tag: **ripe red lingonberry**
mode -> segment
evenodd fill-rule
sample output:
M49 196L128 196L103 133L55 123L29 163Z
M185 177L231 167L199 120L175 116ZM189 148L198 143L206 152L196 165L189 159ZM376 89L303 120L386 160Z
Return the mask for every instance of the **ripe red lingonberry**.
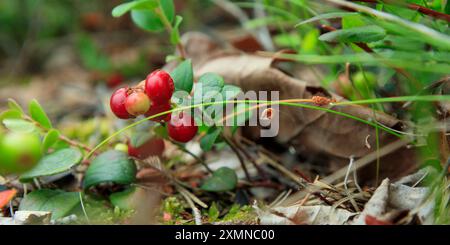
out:
M129 155L137 158L143 160L151 156L161 156L164 151L165 147L164 140L163 140L159 138L152 138L138 146L134 146L129 140L128 145L128 153Z
M145 114L146 117L148 117L164 112L168 111L171 109L171 105L169 100L168 102L161 104L153 104L150 108ZM171 116L171 114L169 113L167 114L150 119L153 121L158 122L164 121L162 122L167 122L170 120Z
M145 92L154 103L158 104L162 104L170 100L173 94L174 90L174 84L173 80L170 75L166 72L162 70L156 70L147 76L145 86Z
M108 87L110 88L114 88L121 84L122 83L124 79L122 75L119 73L114 73L109 76L108 77L106 81Z
M171 119L167 126L169 136L174 140L180 142L185 143L193 139L195 136L198 130L198 128L195 124L194 119L188 114L184 112L182 112L174 116L172 114Z
M138 91L134 91L130 94L129 94L125 101L125 107L128 113L134 116L138 116L143 114L147 112L150 108L151 103L149 98L148 97L144 92Z
M125 105L126 98L128 97L128 87L124 87L116 90L112 95L110 99L110 106L112 111L118 118L122 119L126 119L133 118L133 115L132 115L126 110Z

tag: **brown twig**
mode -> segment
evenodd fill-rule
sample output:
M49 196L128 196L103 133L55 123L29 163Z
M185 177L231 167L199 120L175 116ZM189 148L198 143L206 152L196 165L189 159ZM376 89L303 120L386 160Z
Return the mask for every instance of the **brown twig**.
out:
M251 178L249 174L248 170L245 164L245 162L239 151L232 141L227 136L223 135L223 138L225 141L236 155L238 158L240 162L247 180L251 182Z
M411 3L402 3L397 1L387 0L351 0L349 1L356 2L379 3L394 4L402 6L404 6L410 9L415 10L421 13L437 19L446 20L444 21L450 22L450 15L433 10L417 4Z
M205 168L209 173L213 173L213 172L209 167L204 161L204 160L199 157L187 149L182 145L170 139L169 140L170 142L175 145L182 151L193 157L195 159L205 167Z
M263 179L268 180L268 177L266 172L259 166L254 158L248 153L245 148L241 146L240 142L237 141L233 139L231 139L235 145L244 155L252 164L262 176Z
M85 144L82 143L74 140L72 140L67 137L63 135L59 135L59 139L67 143L72 146L80 148L88 152L92 151L92 148L91 148ZM41 125L41 124L33 119L27 115L23 115L23 119L28 121L32 123L36 126L43 130L44 132L48 132L49 130Z

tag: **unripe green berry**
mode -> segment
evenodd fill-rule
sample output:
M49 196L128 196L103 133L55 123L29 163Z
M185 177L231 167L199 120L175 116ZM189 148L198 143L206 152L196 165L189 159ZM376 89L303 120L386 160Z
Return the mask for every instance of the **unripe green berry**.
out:
M35 166L38 162L42 156L41 143L40 139L36 134L28 133L21 133L11 132L6 134L3 138L0 143L0 172L7 173L14 173L19 174L29 170Z

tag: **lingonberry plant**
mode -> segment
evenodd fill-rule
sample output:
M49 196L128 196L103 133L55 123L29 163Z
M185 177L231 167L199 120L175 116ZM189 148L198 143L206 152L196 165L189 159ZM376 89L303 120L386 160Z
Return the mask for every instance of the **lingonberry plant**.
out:
M173 0L133 0L117 6L112 13L116 18L130 12L132 21L139 27L150 32L167 31L176 54L165 58L178 64L173 70L165 67L143 74L141 70L138 84L121 85L124 79L123 75L105 76L107 84L114 92L108 90L109 108L105 109L104 118L97 117L81 124L76 132L54 127L43 108L34 100L28 103L28 113L14 100L9 100L8 109L0 114L0 120L4 126L0 128L0 209L9 204L16 194L22 198L18 210L51 211L53 221L62 222L75 214L80 222L93 222L91 214L100 212L109 218L124 215L140 201L144 190L150 189L145 182L155 172L164 174L170 185L162 184L165 195L177 192L186 199L195 215L197 206L206 207L210 204L208 215L218 218L219 214L215 202L206 204L191 193L216 192L229 194L234 189L254 184L245 167L245 159L252 163L256 170L260 171L258 162L243 149L236 145L234 135L238 126L217 124L230 117L244 112L244 117L235 119L245 121L251 116L249 102L235 99L242 89L226 83L222 77L215 73L194 74L192 62L188 58L181 42L178 29L183 19L175 14ZM347 117L376 128L399 137L401 132L379 125L377 121L369 121L330 108L331 103L338 106L351 106L355 104L378 104L383 102L424 101L449 101L449 97L417 96L370 99L375 95L376 75L376 71L355 73L348 84L351 91L357 88L357 92L348 97L368 100L339 102L332 98L317 96L279 101L252 101L259 106L270 103L312 109ZM386 33L383 28L373 27L379 20L375 20L369 28L362 26L352 27L347 24L364 25L364 21L348 21L342 25L348 30L341 31L328 27L329 34L322 34L321 40L354 44L366 51L371 48L362 44L377 41L383 41ZM205 152L227 146L236 153L248 181L238 182L237 173L230 168L224 167L212 171L200 156L188 148L198 146ZM200 184L185 182L177 167L186 162L183 155L177 152L184 152L203 165ZM313 37L319 33L315 28L298 46L307 53L304 59L313 62L324 59L308 53L309 46L307 37ZM53 180L75 179L78 185L70 185L70 192L54 188ZM175 210L184 205L170 199L163 205L164 210ZM319 20L337 16L371 18L356 13L321 16ZM226 103L233 105L231 116L219 113L209 114L210 109L220 112L224 111ZM112 68L110 62L94 62L99 59L87 59L91 65L106 66L111 73ZM260 119L270 121L275 113L272 108L264 111ZM448 41L430 38L426 41L447 47ZM30 189L17 192L18 181ZM298 181L298 175L287 174L293 181ZM287 172L278 164L273 164L274 168ZM208 193L208 201L215 196ZM83 54L93 53L88 48ZM240 198L238 194L231 193L233 197ZM170 214L163 219L171 220ZM385 29L394 27L386 24ZM436 58L431 64L443 58ZM232 206L230 213L236 212ZM320 40L317 35L313 41ZM383 42L377 45L389 45ZM194 75L198 78L194 84ZM5 185L9 190L3 191Z

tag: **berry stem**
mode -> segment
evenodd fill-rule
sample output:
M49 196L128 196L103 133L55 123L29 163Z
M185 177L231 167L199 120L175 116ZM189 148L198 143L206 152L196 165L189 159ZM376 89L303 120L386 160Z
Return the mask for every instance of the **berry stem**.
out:
M199 157L187 149L181 144L180 144L169 138L168 140L173 144L177 146L180 150L186 153L191 156L204 166L207 171L212 174L213 172L205 162Z
M155 9L155 12L160 18L163 23L164 26L169 35L173 32L173 28L172 25L165 14L162 11L160 0L158 0L159 7ZM184 46L181 42L182 41L178 41L176 45L181 57L183 60L186 59L186 54Z
M67 143L72 146L80 148L87 152L91 152L93 149L85 144L82 143L74 140L69 139L67 136L60 134L59 137L59 139ZM38 127L45 132L46 132L50 131L41 125L41 124L30 117L24 114L23 119L29 121Z

